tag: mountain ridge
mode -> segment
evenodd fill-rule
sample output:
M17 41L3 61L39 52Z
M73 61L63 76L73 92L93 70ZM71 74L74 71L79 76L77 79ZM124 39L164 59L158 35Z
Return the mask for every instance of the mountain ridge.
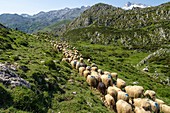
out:
M48 12L44 12L42 11L38 13L31 16L32 15L24 14L20 14L22 15L16 14L1 14L0 17L0 23L1 23L10 28L17 29L27 33L32 33L38 30L42 29L47 26L53 24L62 20L72 20L78 16L84 11L90 7L88 5L87 7L75 8L67 8L59 10L53 10Z
M135 3L127 2L129 3L125 4L126 5L122 7L122 9L129 10L130 10L137 7L138 8L144 8L151 7L151 6L139 3Z

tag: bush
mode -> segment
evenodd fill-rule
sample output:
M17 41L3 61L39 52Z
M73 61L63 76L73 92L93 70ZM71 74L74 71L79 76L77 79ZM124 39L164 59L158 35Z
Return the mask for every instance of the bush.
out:
M51 69L55 70L56 68L56 66L52 59L45 61L45 65L49 67L49 69Z
M28 47L29 44L28 43L26 40L21 40L17 43L26 47Z
M26 111L37 112L41 112L41 113L45 112L43 108L42 104L39 100L38 102L38 95L35 94L32 90L22 87L17 87L13 89L12 92L13 102L13 106L18 109L20 109Z
M10 106L8 105L12 104L12 99L10 94L1 83L0 85L0 107L5 106Z

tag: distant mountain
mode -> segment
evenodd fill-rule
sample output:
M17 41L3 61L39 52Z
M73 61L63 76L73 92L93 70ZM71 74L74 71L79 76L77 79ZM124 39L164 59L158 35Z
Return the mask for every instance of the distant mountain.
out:
M126 10L129 10L137 7L138 8L144 8L151 7L144 4L139 4L141 3L137 4L129 2L127 4L126 3L124 7L121 7Z
M21 16L26 17L31 17L31 15L25 14L21 14Z
M23 32L32 33L36 31L40 30L48 26L56 23L60 21L67 20L72 20L77 17L83 12L89 8L89 6L87 7L82 6L81 8L71 8L73 9L67 8L59 10L55 10L47 12L41 12L32 16L27 14L20 14L22 15L14 14L4 14L0 15L0 23L1 23L10 28L17 29L23 31Z
M100 3L93 6L89 9L84 12L67 26L65 31L63 31L63 35L66 39L76 41L81 40L86 41L90 41L90 43L108 44L119 45L123 46L129 49L146 49L150 50L152 49L154 50L165 44L170 41L170 23L170 19L169 8L170 2L158 6L146 8L140 9L142 8L138 8L131 10L122 10L124 9L114 7L110 5Z

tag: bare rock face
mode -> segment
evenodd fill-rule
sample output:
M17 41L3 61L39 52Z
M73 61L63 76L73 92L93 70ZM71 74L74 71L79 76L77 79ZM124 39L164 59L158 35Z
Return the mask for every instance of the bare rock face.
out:
M24 87L30 88L30 86L29 82L20 77L18 76L20 75L18 75L14 72L18 70L17 69L16 66L13 65L9 63L4 63L6 64L0 63L0 82L4 84L5 85L11 85L11 87L22 86L26 86Z

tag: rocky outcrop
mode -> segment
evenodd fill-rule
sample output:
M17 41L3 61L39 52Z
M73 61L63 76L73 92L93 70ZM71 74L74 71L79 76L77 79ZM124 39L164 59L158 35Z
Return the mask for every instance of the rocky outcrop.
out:
M142 66L140 65L146 64L147 61L153 57L162 56L166 54L170 53L170 50L168 49L164 49L162 48L156 51L151 54L150 54L138 63L137 66Z
M28 81L27 81L22 78L17 74L14 72L18 70L17 69L16 66L9 63L5 63L4 65L4 63L0 63L0 82L4 84L5 85L10 85L12 87L20 86L24 86L28 88L29 88L31 87Z

